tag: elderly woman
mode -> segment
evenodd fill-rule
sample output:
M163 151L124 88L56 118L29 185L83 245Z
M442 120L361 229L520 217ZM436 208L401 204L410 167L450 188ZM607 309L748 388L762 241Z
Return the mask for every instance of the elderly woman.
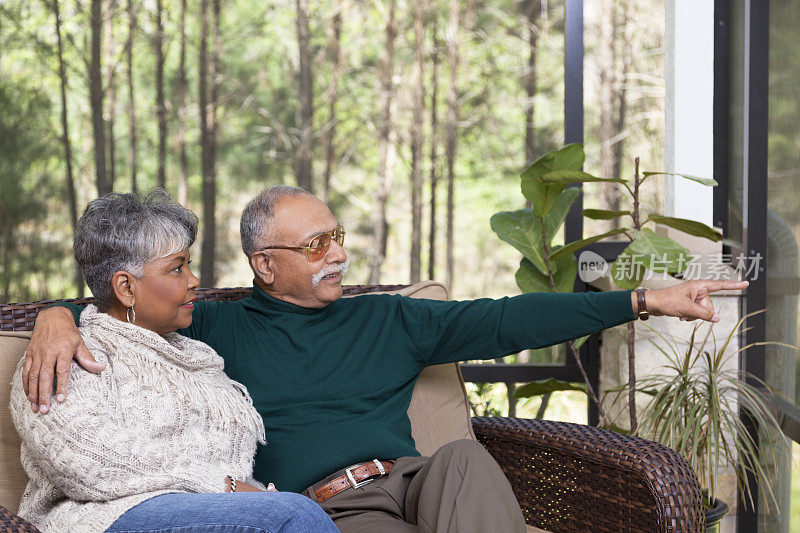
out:
M263 424L245 388L223 374L223 360L209 346L174 333L190 324L198 279L189 270L189 249L197 234L197 216L172 201L165 191L155 190L142 200L132 194L110 194L89 203L75 230L74 254L96 301L80 314L81 335L94 356L107 367L99 376L73 363L68 398L45 415L34 413L21 385L21 365L15 377L10 401L14 422L22 440L21 459L30 480L20 505L20 514L44 531L85 532L118 531L261 531L280 532L338 531L320 507L299 494L259 491L260 483L250 478L257 444L265 442Z

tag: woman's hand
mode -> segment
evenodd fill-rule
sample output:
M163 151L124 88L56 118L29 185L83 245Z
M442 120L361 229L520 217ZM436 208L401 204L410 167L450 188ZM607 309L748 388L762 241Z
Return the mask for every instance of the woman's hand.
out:
M259 488L247 483L243 481L236 480L234 485L232 478L229 475L226 479L226 492L265 492ZM278 492L273 483L269 483L267 487L266 492ZM234 486L235 486L235 490L233 490Z

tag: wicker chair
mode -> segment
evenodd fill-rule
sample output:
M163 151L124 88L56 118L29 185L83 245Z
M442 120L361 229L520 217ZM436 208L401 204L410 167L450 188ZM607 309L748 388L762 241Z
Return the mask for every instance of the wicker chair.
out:
M472 419L472 427L477 438L498 462L511 483L528 524L550 531L601 531L694 532L703 530L705 513L697 477L686 461L674 451L657 443L593 427L567 423L527 419L494 417ZM0 331L31 331L38 311L54 302L0 305ZM35 532L36 528L0 506L0 532ZM214 301L239 299L249 294L250 288L198 290L198 298ZM383 286L348 286L344 292L349 295L400 289L403 285ZM69 301L80 304L92 302L91 298Z

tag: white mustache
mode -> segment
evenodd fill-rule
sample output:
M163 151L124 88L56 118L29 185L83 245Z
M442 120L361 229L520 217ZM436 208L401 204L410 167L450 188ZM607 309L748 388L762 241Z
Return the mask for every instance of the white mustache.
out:
M317 273L312 276L312 287L317 287L320 283L323 277L333 274L341 272L342 276L344 276L349 268L350 264L350 258L348 258L342 263L332 264L324 267Z

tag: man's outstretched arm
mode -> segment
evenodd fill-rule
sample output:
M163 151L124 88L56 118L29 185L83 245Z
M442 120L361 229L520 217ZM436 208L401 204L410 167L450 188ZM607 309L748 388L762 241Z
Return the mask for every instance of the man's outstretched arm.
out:
M525 349L550 346L634 320L638 315L637 293L629 291L599 293L532 293L494 300L486 299L418 304L411 300L403 300L404 306L416 308L404 315L405 327L419 351L423 364L436 364L475 359L495 358ZM648 313L654 316L671 316L686 320L700 319L714 322L718 320L709 295L720 290L736 290L745 288L748 282L712 281L689 281L673 287L646 291L645 297Z
M56 399L60 402L64 401L70 376L71 363L73 358L90 372L98 373L105 369L105 365L96 361L86 347L79 333L73 312L68 307L54 306L41 311L37 317L31 339L25 353L25 362L22 374L23 387L34 412L47 413L50 405L53 385L54 369L56 381Z

